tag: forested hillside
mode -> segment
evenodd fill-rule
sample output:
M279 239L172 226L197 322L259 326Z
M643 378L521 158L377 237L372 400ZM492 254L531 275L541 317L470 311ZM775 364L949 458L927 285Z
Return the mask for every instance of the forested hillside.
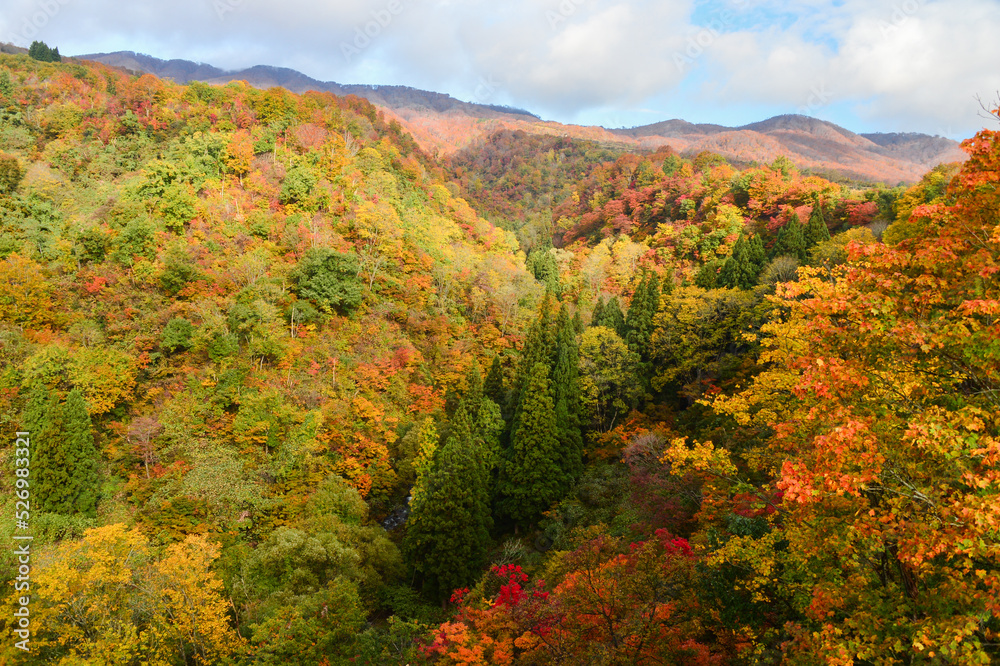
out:
M6 53L0 56L0 408L3 430L2 537L4 664L976 664L1000 660L1000 285L1000 134L985 130L965 143L967 162L935 167L914 187L851 186L800 173L788 159L740 167L709 151L687 159L668 148L634 152L597 142L503 130L440 160L360 97L193 82L180 85L92 63L50 63ZM16 550L30 536L30 570Z

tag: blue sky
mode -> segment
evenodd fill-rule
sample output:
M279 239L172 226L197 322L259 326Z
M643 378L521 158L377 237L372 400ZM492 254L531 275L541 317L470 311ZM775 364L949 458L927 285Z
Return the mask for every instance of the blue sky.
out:
M640 125L675 118L737 126L784 113L802 113L835 122L854 131L917 131L963 139L989 123L976 98L994 104L1000 87L1000 0L506 0L362 0L319 4L311 0L172 0L7 0L0 21L0 39L26 46L35 38L59 47L64 55L129 49L163 58L190 59L232 69L264 64L292 67L318 79L349 83L400 84L448 93L463 100L518 106L555 121L616 127Z

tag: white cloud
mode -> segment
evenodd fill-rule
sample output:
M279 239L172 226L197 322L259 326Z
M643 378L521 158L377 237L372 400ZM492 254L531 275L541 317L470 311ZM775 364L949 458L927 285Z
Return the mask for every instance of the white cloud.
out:
M41 38L66 54L125 49L167 58L183 58L233 68L264 64L294 67L313 77L344 82L395 83L448 92L465 99L475 99L484 81L500 82L489 100L515 104L566 121L596 113L618 114L700 89L706 114L725 106L736 119L742 109L762 104L792 112L831 104L854 109L858 119L886 130L919 129L934 133L969 133L981 124L975 95L992 100L1000 87L1000 4L995 0L513 0L362 0L321 3L303 0L188 0L7 0L0 21L0 38L23 44ZM367 42L350 58L345 58L342 45L353 45L356 39Z

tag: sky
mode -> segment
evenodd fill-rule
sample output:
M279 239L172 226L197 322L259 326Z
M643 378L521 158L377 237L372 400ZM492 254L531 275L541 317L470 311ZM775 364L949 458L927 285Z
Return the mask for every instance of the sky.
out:
M322 81L408 86L445 93L466 101L514 106L557 122L630 128L673 118L737 126L785 113L799 113L834 122L856 132L921 132L961 139L999 123L983 109L997 107L1000 87L1000 0L359 0L353 1L273 0L4 0L0 16L0 40L26 47L37 38L67 55L129 50L165 59L180 58L234 70L259 64L290 67Z

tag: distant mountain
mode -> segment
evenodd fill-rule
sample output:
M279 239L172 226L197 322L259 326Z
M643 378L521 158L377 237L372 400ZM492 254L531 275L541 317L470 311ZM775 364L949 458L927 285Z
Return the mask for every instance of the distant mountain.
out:
M448 95L401 86L347 85L316 80L292 69L260 65L237 71L226 71L208 64L179 60L165 60L126 51L76 56L137 72L148 73L180 83L196 80L219 85L241 79L258 88L280 86L297 93L314 90L366 98L400 123L428 152L452 153L483 137L504 129L590 140L635 149L668 146L688 155L708 150L742 162L770 162L783 154L799 167L825 174L885 183L914 182L938 163L965 160L965 155L956 141L922 134L857 134L831 123L802 115L784 115L736 128L712 124L694 124L677 118L635 128L610 130L600 127L568 125L543 120L526 110L460 101Z
M257 88L282 87L299 94L310 90L324 91L343 96L351 94L366 98L374 104L393 109L427 110L439 113L459 112L481 118L504 117L510 116L535 120L539 118L525 110L492 105L463 102L448 95L402 86L350 85L320 81L289 68L260 65L236 71L226 71L211 65L184 60L164 60L135 52L122 51L111 53L79 55L79 59L91 60L137 72L148 73L180 83L196 80L214 84L222 84L237 80L243 80Z
M733 128L707 124L695 125L682 120L671 120L631 129L613 130L615 134L637 140L642 146L651 148L668 145L683 153L715 152L740 161L770 162L779 155L785 155L799 167L866 180L875 180L891 184L918 180L929 169L943 162L963 161L966 157L956 141L922 134L856 134L829 122L801 115L783 115L759 122Z

